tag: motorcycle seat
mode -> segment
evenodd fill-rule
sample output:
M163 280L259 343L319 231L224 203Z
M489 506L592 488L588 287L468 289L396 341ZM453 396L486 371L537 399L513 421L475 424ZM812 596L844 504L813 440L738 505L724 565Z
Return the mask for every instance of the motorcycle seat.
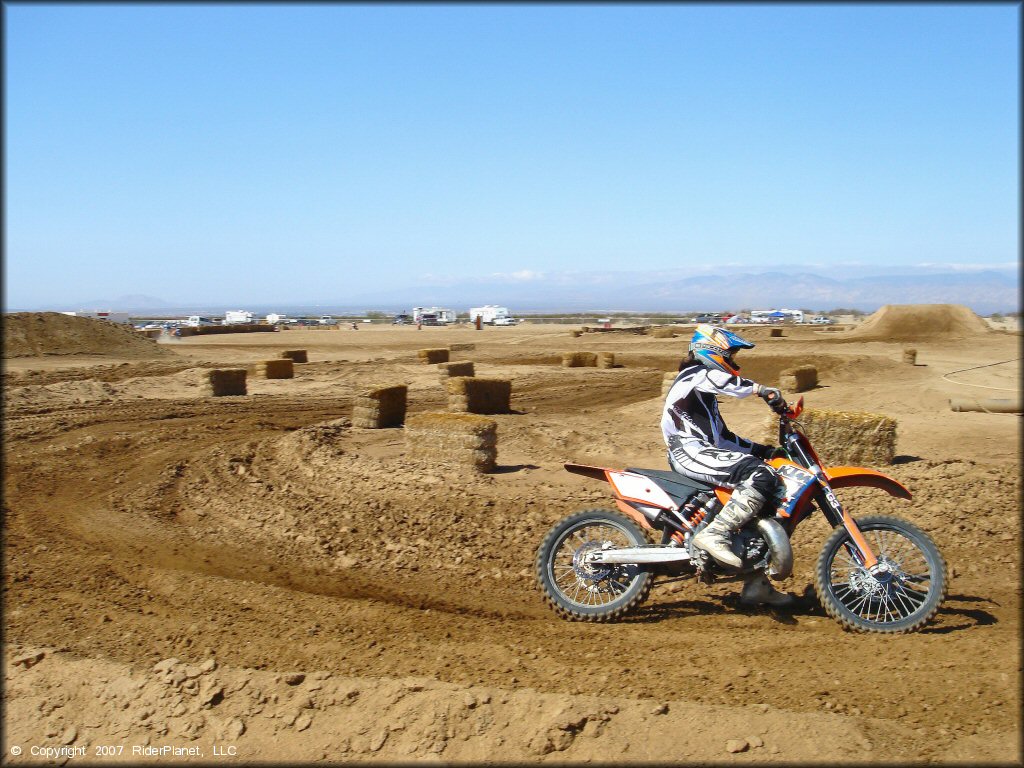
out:
M682 506L690 497L699 492L713 490L715 486L688 477L679 473L669 470L659 470L627 467L626 471L648 477L670 496L676 504Z

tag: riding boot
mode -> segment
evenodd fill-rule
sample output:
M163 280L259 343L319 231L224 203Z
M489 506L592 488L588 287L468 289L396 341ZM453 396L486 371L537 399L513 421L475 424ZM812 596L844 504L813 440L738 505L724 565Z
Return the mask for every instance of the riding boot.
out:
M776 590L769 582L766 576L761 572L748 575L745 581L739 600L741 604L747 606L768 605L774 607L789 607L796 603L796 599L793 595Z
M743 561L730 550L731 533L738 530L755 516L765 502L765 497L752 487L740 485L736 488L726 504L709 525L694 536L692 540L692 545L705 551L721 564L737 568L741 567Z

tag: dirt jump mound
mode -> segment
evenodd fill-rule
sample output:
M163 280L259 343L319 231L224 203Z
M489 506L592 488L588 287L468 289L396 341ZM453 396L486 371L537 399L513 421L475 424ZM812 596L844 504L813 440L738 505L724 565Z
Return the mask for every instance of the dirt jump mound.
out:
M921 304L917 305L885 305L852 330L834 334L833 338L863 341L916 341L966 339L993 332L987 324L968 307L954 304Z
M152 340L135 333L130 326L97 319L66 315L54 312L26 313L6 313L3 318L3 357L8 358L53 355L106 355L125 358L144 358L159 357L169 354Z

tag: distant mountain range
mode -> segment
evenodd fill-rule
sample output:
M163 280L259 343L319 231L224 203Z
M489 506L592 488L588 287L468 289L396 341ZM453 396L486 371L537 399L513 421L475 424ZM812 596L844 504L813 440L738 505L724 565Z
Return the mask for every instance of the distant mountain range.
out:
M83 302L55 309L109 309L143 315L220 314L231 308L244 308L257 313L276 312L298 315L329 313L356 313L373 310L394 312L407 311L414 306L445 306L460 312L486 304L507 305L513 313L546 312L691 312L788 307L820 310L851 308L871 312L886 304L952 303L966 305L979 314L1020 310L1020 279L1016 269L963 270L876 268L869 273L850 265L839 265L827 276L788 266L758 273L725 267L716 274L686 274L684 270L633 272L588 272L520 273L462 280L423 279L419 284L321 301L265 303L241 300L228 296L221 304L172 302L146 295L131 295Z
M620 274L606 281L590 276L586 281L573 281L563 274L525 281L467 282L441 286L422 286L359 296L365 306L447 305L460 311L487 303L509 306L514 312L545 311L652 311L677 312L752 309L782 307L826 310L842 307L872 312L885 304L950 303L967 305L980 314L1019 309L1019 276L1014 270L989 270L972 272L895 274L842 278L825 277L819 274L774 272L690 276L673 279L651 280L651 273Z

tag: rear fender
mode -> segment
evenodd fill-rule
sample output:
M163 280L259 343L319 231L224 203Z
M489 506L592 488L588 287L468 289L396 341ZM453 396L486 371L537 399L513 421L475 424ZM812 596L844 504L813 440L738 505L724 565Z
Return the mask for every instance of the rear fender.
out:
M843 466L828 468L824 470L827 481L831 487L835 489L851 487L869 487L881 489L893 496L910 500L913 496L908 489L896 480L879 472L867 468Z
M590 465L583 465L572 463L565 463L563 466L568 472L607 482L608 478L607 472L617 471L609 469Z
M674 506L669 498L662 490L645 478L619 470L588 465L565 463L564 468L569 472L610 483L617 508L624 514L646 530L654 530L649 520L634 504L641 503L647 506L670 508ZM619 481L617 486L615 479ZM642 490L638 489L642 485Z

